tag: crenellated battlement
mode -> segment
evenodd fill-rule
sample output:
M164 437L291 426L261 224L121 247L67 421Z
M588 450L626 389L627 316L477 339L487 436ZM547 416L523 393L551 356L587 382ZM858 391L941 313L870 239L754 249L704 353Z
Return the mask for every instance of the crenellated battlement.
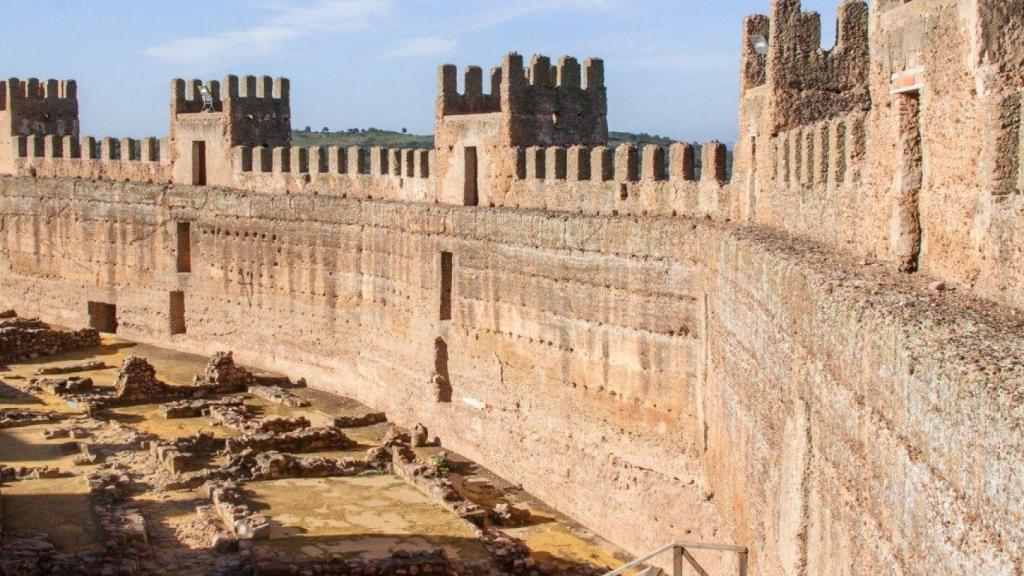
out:
M34 78L23 80L16 78L10 78L6 80L0 80L0 110L7 110L10 102L17 101L77 100L77 83L73 80L59 80L53 79L41 80Z
M590 58L580 64L576 58L564 56L553 65L547 56L533 55L528 68L519 54L512 53L505 55L501 66L490 70L490 92L483 93L483 70L475 65L464 69L464 91L460 94L457 89L458 69L452 64L441 65L438 72L438 93L436 111L439 123L447 116L502 113L503 132L511 145L600 145L607 141L607 100L604 82L604 67L602 59Z
M868 86L869 60L868 32L869 14L867 3L860 0L844 0L837 9L837 38L835 46L828 51L821 48L821 18L817 12L802 12L800 0L772 0L769 16L759 15L749 17L744 21L743 77L743 92L765 83L768 88L768 103L772 133L825 120L837 114L869 109L871 104ZM755 35L767 39L767 56L758 54L751 39Z

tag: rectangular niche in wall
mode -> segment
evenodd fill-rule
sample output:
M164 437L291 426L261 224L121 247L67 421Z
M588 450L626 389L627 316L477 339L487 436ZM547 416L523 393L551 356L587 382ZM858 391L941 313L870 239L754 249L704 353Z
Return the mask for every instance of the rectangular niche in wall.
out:
M444 321L451 320L452 312L452 283L453 261L452 252L441 252L440 259L440 276L439 280L440 296L440 301L439 320Z
M100 332L113 334L117 332L117 314L116 305L108 303L88 301L87 306L87 310L89 317L89 323L90 327Z
M191 245L190 222L178 222L176 228L176 258L177 262L176 267L178 273L186 273L191 272Z
M477 147L466 147L464 150L464 165L465 169L464 188L464 200L463 204L466 206L477 206L479 202L478 193L478 178Z
M186 333L185 315L185 296L183 291L171 291L169 294L169 326L171 334L182 334Z

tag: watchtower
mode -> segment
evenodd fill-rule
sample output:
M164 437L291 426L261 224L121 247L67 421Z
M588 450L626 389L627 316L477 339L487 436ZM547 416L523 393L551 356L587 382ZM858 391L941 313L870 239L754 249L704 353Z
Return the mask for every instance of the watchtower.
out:
M13 172L13 160L19 153L13 149L17 136L48 135L79 137L79 113L77 95L77 83L73 80L47 80L11 78L0 82L0 138L5 141L0 147L0 169L8 173Z
M170 119L170 136L173 143L174 182L197 185L227 185L231 183L231 149L238 145L267 147L290 146L291 139L289 79L264 76L229 76L224 77L224 82L174 79L171 84Z
M589 58L582 65L574 58L565 55L553 66L548 56L534 55L527 69L520 54L510 53L505 56L501 66L490 70L490 93L483 93L483 70L478 66L465 68L463 94L457 90L457 68L450 64L440 66L438 74L438 93L436 105L435 143L440 194L457 196L443 198L446 202L469 205L484 202L490 194L508 185L515 170L515 159L508 154L516 147L541 146L605 145L608 139L606 94L603 61Z

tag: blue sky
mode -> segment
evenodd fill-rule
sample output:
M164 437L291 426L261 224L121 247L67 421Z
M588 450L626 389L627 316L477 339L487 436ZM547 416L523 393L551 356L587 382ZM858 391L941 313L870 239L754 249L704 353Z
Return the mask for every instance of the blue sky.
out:
M440 63L475 64L489 69L507 52L604 58L609 96L610 129L654 133L688 141L733 140L736 135L739 36L743 15L767 11L768 0L245 0L199 0L180 2L145 0L5 0L0 35L8 49L0 52L0 76L73 78L78 80L83 134L102 136L162 136L167 134L168 83L172 77L221 78L225 73L282 75L291 78L293 127L381 127L431 133L437 68ZM832 45L836 0L803 0L804 8L823 14L823 44Z

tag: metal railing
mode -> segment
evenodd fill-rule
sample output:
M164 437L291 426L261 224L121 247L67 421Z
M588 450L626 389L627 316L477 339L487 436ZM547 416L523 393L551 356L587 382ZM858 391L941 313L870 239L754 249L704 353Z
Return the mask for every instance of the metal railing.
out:
M683 576L684 559L701 576L710 576L708 572L704 569L690 553L689 550L709 550L736 553L738 563L738 576L747 576L748 554L748 549L742 546L723 544L682 541L666 545L646 555L607 573L602 576L618 576L633 568L636 568L654 558L670 550L673 552L673 576Z

